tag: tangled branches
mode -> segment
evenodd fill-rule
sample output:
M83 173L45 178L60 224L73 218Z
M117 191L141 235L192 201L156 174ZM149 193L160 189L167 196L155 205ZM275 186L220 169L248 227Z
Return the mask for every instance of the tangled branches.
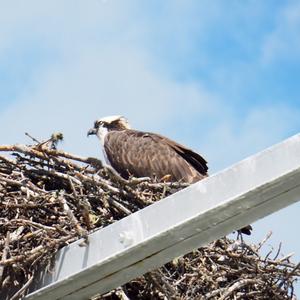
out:
M87 237L88 233L108 225L185 187L187 184L153 182L146 178L125 180L108 167L104 167L100 161L94 158L86 158L61 151L45 142L30 146L20 145L0 146L0 150L9 154L0 156L0 279L1 288L0 299L19 299L25 294L37 271L42 267L47 267L57 250L79 238ZM288 260L262 258L257 251L259 247L249 246L242 242L223 238L184 256L176 259L157 270L149 273L105 295L95 297L94 299L243 299L293 299L293 284L299 273L298 268Z
M251 247L240 241L233 241L227 238L223 238L212 243L205 247L200 248L184 256L175 259L158 270L150 272L143 277L133 281L125 285L122 290L129 299L198 299L202 300L213 299L223 300L228 299L296 299L293 294L292 285L293 277L299 265L295 266L285 258L281 259L265 259L259 256L257 247L253 246ZM115 296L116 290L98 298L100 299L120 299ZM299 276L299 270L296 275Z

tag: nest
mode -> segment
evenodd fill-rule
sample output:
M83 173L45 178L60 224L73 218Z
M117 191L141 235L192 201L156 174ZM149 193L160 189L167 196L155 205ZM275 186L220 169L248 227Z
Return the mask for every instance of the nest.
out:
M56 149L55 144L56 140L52 137L49 141L28 146L22 145L0 146L0 150L6 154L0 156L0 273L0 299L20 299L27 293L31 283L40 269L48 266L57 250L70 243L112 223L187 186L182 183L164 183L150 180L146 178L133 178L125 180L108 167L104 167L100 160L78 156ZM104 295L96 295L93 299L261 299L295 299L293 286L300 273L297 265L291 262L289 256L279 258L281 249L262 258L259 252L266 239L257 245L247 245L242 239L232 240L224 237L206 246L195 250L191 253L175 259L162 267L130 282Z

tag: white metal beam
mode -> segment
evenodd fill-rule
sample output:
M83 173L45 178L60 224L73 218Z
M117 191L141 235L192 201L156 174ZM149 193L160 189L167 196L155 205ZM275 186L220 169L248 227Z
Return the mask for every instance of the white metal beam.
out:
M231 167L162 200L125 218L90 235L88 245L84 247L80 246L81 240L61 249L56 256L55 269L50 273L44 274L39 283L40 288L28 295L26 299L41 299L45 300L62 299L85 299L97 293L104 293L170 261L175 257L189 252L193 249L225 235L295 202L300 200L300 134L235 164Z

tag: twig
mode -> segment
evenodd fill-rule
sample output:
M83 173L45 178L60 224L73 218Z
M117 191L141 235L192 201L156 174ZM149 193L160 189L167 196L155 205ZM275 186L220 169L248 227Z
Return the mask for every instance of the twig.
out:
M9 250L10 237L10 233L8 230L6 235L4 247L1 260L2 262L6 260L7 258L7 257ZM2 278L4 270L4 268L5 266L0 264L0 282L2 282Z
M272 231L270 231L266 236L258 245L256 248L256 251L259 251L264 244L269 240L272 235Z
M257 280L255 279L243 279L239 281L230 286L226 290L221 296L219 299L220 300L224 300L228 297L234 292L242 288L246 285L251 285L257 283Z
M48 231L57 231L57 229L49 226L43 225L43 224L28 220L24 219L12 219L8 221L11 223L13 223L24 224L32 226L38 228ZM2 221L1 218L0 221ZM5 222L4 223L5 225Z
M63 193L60 193L59 197L58 195L58 200L61 202L63 209L67 215L74 226L76 230L80 237L87 237L87 231L81 227L80 223L79 222L75 216L73 212L70 208L64 196L63 197Z
M20 296L22 296L26 291L32 282L34 277L34 274L32 274L24 285L9 299L11 300L15 300L20 298Z
M17 262L25 260L30 261L37 257L44 249L44 246L41 245L29 251L26 251L25 254L23 254L9 258L10 259L3 260L0 262L0 266L6 266L11 265Z
M286 261L295 254L294 253L293 251L292 253L290 253L287 255L286 255L283 257L277 260L281 262Z
M6 178L0 175L0 180L3 182L5 182L13 186L16 186L21 188L25 188L25 192L26 191L28 190L32 195L38 195L34 192L41 192L43 191L34 186L31 186L30 188L24 183L14 180Z
M129 210L124 206L112 197L111 196L108 200L108 201L110 204L121 212L125 214L126 215L130 215L131 213L131 211Z
M29 137L33 142L40 144L42 142L39 141L28 133L26 132L25 131L25 135Z
M282 243L280 242L276 253L273 259L274 260L276 260L279 255L281 251L281 249Z
M121 287L120 287L116 289L115 293L118 297L120 300L130 300L124 291Z
M298 268L299 270L300 264L300 262L299 262L285 278L285 279L281 281L281 282L278 286L278 288L281 288L286 281L292 277L296 272Z

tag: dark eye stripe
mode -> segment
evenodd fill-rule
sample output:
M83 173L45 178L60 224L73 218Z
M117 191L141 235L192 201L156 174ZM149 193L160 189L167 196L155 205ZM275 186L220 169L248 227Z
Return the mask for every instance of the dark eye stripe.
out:
M104 122L102 121L95 121L94 126L94 128L100 128L98 127L104 124Z

